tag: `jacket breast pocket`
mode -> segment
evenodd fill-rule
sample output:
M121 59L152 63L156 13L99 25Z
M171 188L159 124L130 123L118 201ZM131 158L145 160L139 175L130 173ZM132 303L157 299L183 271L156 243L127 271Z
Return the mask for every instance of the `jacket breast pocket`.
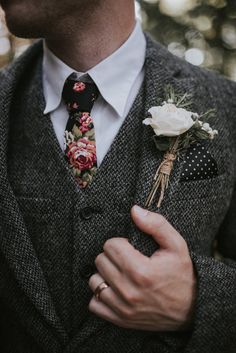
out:
M170 196L173 201L187 200L192 199L218 199L227 198L231 194L234 182L233 176L226 173L220 175L210 179L196 180L190 181L178 182L172 190Z

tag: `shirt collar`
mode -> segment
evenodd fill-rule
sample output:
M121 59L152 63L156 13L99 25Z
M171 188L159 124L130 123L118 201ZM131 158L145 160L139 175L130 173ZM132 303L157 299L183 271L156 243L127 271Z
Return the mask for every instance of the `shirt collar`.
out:
M139 22L137 22L134 31L123 45L111 55L91 69L87 71L87 72L96 84L102 96L115 110L119 116L123 116L129 94L135 81L142 70L144 65L146 48L146 40ZM46 107L43 114L47 114L57 109L60 104L63 87L67 77L75 71L64 63L51 52L44 42L43 75L43 82ZM85 73L75 72L79 78L81 76Z

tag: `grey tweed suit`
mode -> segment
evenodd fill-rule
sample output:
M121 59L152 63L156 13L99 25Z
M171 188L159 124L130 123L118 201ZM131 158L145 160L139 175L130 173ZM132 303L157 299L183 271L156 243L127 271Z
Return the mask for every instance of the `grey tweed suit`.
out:
M0 74L0 353L176 353L236 353L236 196L234 192L236 159L236 114L235 85L223 78L192 66L174 57L163 48L148 37L145 70L145 80L132 108L104 160L90 188L86 190L79 190L67 165L56 138L49 116L43 116L44 102L42 86L42 43L38 42L22 56ZM218 164L218 176L209 180L180 181L184 159L184 155L176 162L170 185L160 211L182 235L188 244L198 279L198 292L192 327L186 332L146 332L119 328L89 313L87 307L92 295L88 285L88 279L95 270L94 259L101 252L105 240L115 236L126 236L137 249L149 256L156 250L156 244L133 225L130 219L130 207L136 203L143 206L149 192L154 174L163 156L153 145L151 128L142 124L149 108L156 104L157 98L163 98L163 88L167 83L172 84L177 92L191 92L194 97L191 110L200 113L212 108L217 109L217 116L212 124L219 132L219 136L206 147ZM216 241L225 261L213 259L213 246ZM154 204L152 210L157 211Z

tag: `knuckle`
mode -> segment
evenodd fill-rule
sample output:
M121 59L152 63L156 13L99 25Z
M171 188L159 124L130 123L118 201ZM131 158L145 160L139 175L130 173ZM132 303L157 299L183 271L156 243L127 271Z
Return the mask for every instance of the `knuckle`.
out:
M149 287L151 284L151 279L146 275L148 274L143 274L143 273L139 275L139 282L142 287Z
M151 284L151 279L149 273L149 272L146 268L146 266L143 266L139 268L133 273L133 279L135 282L137 284L142 287L149 287Z
M92 299L89 303L88 308L90 312L94 312L94 300Z
M103 248L104 252L108 252L112 249L113 250L119 251L119 249L122 243L127 243L128 239L119 237L114 237L116 238L111 238L106 241L103 246Z
M96 274L93 274L89 279L88 283L91 288L94 282L95 282Z
M157 224L159 227L163 226L166 222L166 218L162 215L158 213L158 214L156 213L155 215L157 223Z
M114 241L114 239L109 239L104 243L103 248L103 249L105 252L110 250L110 248L112 248Z
M122 307L119 311L120 317L125 320L125 319L127 320L128 318L128 320L134 317L135 314L133 309L129 307Z
M179 252L189 253L187 252L189 252L187 243L186 242L182 236L180 236L178 240L178 248Z
M99 265L101 262L103 255L102 253L98 255L97 256L95 259L95 265L98 266L99 266Z
M123 299L132 307L139 303L140 301L140 297L138 292L129 290L130 291L124 291L122 294Z
M187 269L191 268L193 265L192 261L190 257L191 256L186 256L181 258L182 262L184 268Z

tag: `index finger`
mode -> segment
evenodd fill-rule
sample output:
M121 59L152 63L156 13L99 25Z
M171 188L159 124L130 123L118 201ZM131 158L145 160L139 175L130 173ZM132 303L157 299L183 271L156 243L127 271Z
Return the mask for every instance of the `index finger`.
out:
M135 270L140 263L140 266L143 262L148 260L148 258L133 247L129 242L127 238L114 238L107 240L103 248L105 253L109 258L118 268L122 273L128 269L131 270Z

